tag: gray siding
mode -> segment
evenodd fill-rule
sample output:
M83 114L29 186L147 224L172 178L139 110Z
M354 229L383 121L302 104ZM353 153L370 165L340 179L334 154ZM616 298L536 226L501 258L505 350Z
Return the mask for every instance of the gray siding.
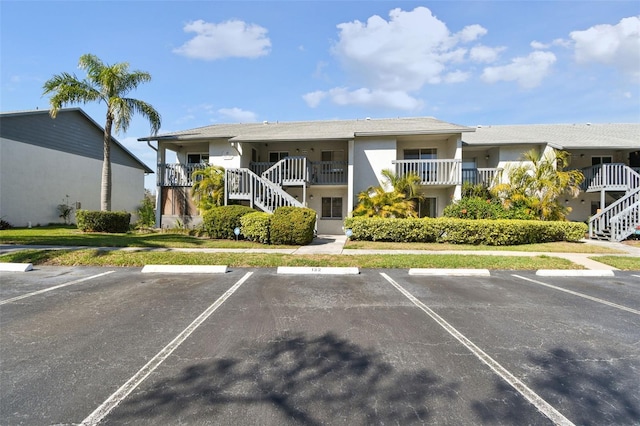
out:
M56 118L52 119L47 111L42 111L0 115L0 137L28 144L99 160L103 160L103 130L95 125L90 119L77 109L60 111ZM111 159L112 163L141 169L146 168L140 163L133 156L112 140L111 149Z

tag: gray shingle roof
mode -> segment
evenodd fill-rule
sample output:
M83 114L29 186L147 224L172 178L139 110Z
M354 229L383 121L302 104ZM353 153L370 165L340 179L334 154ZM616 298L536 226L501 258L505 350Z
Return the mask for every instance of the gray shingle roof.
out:
M414 134L446 134L468 132L474 132L473 128L445 122L431 117L414 118L342 120L322 121L273 122L238 124L219 124L139 139L140 140L195 140L225 138L237 141L282 141L336 139L351 139L355 136L393 135Z
M465 133L462 138L464 143L470 146L477 145L487 145L545 143L563 149L597 148L601 147L627 149L640 149L640 123L585 124L551 124L517 125L478 126L474 133Z

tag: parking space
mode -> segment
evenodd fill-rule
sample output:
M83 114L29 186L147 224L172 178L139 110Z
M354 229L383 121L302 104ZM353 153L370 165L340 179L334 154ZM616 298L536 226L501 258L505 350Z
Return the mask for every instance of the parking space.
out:
M566 288L634 309L640 302L640 278L625 272L610 278L540 278L529 272L492 272L491 277L411 277L406 270L363 270L357 275L280 275L273 269L232 270L224 274L142 274L139 269L49 268L3 279L0 302L48 288L58 288L0 305L2 380L0 416L5 424L147 424L421 424L555 424L629 424L640 418L640 349L638 345L640 315L535 282Z

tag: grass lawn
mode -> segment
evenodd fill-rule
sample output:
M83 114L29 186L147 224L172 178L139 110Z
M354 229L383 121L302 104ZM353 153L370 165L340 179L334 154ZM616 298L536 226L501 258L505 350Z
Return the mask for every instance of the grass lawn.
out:
M320 267L324 266L374 268L483 268L497 270L575 269L583 268L564 259L545 256L493 256L481 255L467 256L459 254L443 255L418 254L410 255L294 255L263 253L197 253L177 252L113 251L93 249L83 250L25 250L0 256L0 262L32 263L36 265L75 266L86 266L140 267L146 264L218 264L233 267L256 267L305 266Z
M74 226L59 225L31 228L16 228L0 231L0 244L41 245L68 246L111 247L141 247L164 248L266 248L263 244L246 241L222 240L213 240L206 238L200 238L184 234L164 232L148 233L141 233L135 232L123 234L99 233L83 233ZM291 246L274 246L268 248L291 248Z
M600 256L596 257L592 257L591 259L614 267L623 270L636 271L640 271L640 258L636 257L620 256Z
M414 250L437 251L462 250L475 251L483 251L487 250L496 251L512 251L553 253L575 253L598 254L619 254L624 252L606 247L580 242L561 242L543 243L509 246L496 246L442 243L406 243L384 242L354 241L348 241L344 249L390 250Z

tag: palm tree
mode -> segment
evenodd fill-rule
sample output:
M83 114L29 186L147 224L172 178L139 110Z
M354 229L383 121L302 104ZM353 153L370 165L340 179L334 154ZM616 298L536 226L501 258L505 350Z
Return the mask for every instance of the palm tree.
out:
M580 191L580 185L584 179L582 172L575 170L566 171L563 169L569 165L568 152L555 150L540 157L537 151L532 150L525 153L522 158L525 164L506 170L508 181L491 187L491 193L501 199L506 208L515 205L526 205L542 220L565 220L567 214L572 210L564 205L558 201L565 194L576 198Z
M358 194L358 204L352 212L354 216L404 218L417 216L416 209L416 202L424 198L419 193L419 185L420 179L417 175L410 173L403 176L397 175L390 170L386 169L381 172L384 179L383 185L372 187ZM384 186L391 186L391 190L387 191Z
M221 206L224 202L224 189L225 169L220 166L211 166L197 170L191 175L194 182L192 188L192 197L197 202L199 210L208 210L214 207Z
M76 76L65 72L55 75L43 85L43 95L53 94L50 99L50 114L52 118L56 117L59 110L64 106L70 104L94 102L104 102L107 107L103 141L103 161L101 191L101 211L111 211L111 160L110 151L113 126L117 133L127 131L132 117L134 113L139 113L149 120L152 134L156 135L161 125L161 119L159 113L149 104L140 100L124 97L141 83L151 81L150 73L139 71L129 72L129 63L119 63L112 65L104 64L97 56L90 54L80 56L79 67L87 72L87 79L79 80Z

